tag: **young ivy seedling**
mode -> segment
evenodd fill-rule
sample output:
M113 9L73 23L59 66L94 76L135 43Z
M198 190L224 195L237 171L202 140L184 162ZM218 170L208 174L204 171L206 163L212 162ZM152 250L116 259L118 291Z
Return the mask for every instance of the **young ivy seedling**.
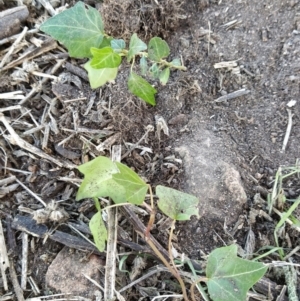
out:
M151 186L145 183L132 169L121 163L112 161L105 157L99 157L78 167L79 171L84 174L84 179L79 188L76 198L78 200L86 198L94 198L96 207L98 212L92 217L89 225L97 247L102 252L105 248L105 243L107 239L107 233L105 225L102 219L101 208L98 199L100 197L109 197L118 205L125 205L129 203L135 205L143 205L147 191L149 190L151 198L151 209L149 222L144 235L145 240L157 256L165 265L180 284L184 300L190 301L185 284L178 271L174 263L172 252L172 236L176 221L182 221L189 220L193 214L199 217L198 210L198 206L199 200L194 196L166 187L160 185L156 187L156 194L159 199L157 205L162 212L173 220L170 231L168 248L170 261L166 259L162 253L158 250L151 239L150 232L155 218L155 214L153 198ZM209 255L206 270L206 275L202 277L191 286L191 298L195 301L194 292L194 288L200 281L206 283L210 297L215 301L239 301L246 300L247 291L265 274L267 267L261 263L245 260L237 257L237 246L233 245L228 247L219 248L215 250ZM209 300L206 296L205 300Z
M93 89L97 88L116 78L123 57L127 58L127 62L131 63L130 74L128 80L128 89L135 95L151 105L155 105L155 95L157 91L149 82L133 71L139 57L139 67L141 75L145 76L148 75L154 79L158 79L163 86L169 81L170 69L187 70L182 64L180 59L176 58L171 61L166 60L170 53L169 45L162 39L158 37L154 37L149 41L148 45L141 40L135 32L131 37L128 50L124 39L115 39L104 32L104 26L101 15L96 9L78 1L75 6L49 19L39 27L40 29L54 38L64 45L68 50L71 57L78 58L89 58L89 60L84 66L87 71L90 84Z

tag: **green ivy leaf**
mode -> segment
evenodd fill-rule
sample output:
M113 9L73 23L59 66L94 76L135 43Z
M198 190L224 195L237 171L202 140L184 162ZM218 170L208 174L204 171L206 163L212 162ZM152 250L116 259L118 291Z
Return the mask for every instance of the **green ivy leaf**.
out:
M246 300L246 295L248 290L264 275L268 268L264 264L256 262L245 260L237 257L237 245L231 245L231 246L219 248L209 254L206 270L206 275L209 279L207 282L208 291L213 301L242 301Z
M150 67L149 71L150 75L155 79L159 78L161 72L158 64L156 63L155 63Z
M176 58L172 60L171 63L172 65L177 67L180 66L181 66L181 60L178 58Z
M149 59L154 61L158 62L162 59L170 55L170 50L168 44L162 39L158 37L154 37L149 41L148 48L148 55Z
M104 85L105 84L109 81L114 80L116 77L118 72L118 68L110 68L96 69L91 66L91 60L84 65L84 68L88 71L88 76L91 88L94 89Z
M91 219L89 223L89 227L93 236L95 244L100 252L103 252L105 248L105 243L107 240L107 230L104 223L101 215L101 211L98 211Z
M76 200L80 200L85 198L104 197L110 197L116 203L121 203L126 202L125 189L120 185L113 180L112 175L118 173L119 171L115 163L106 157L100 156L93 160L82 165L78 167L79 171L84 174L84 179L79 188L76 196Z
M160 73L159 78L159 79L162 85L166 85L169 79L170 73L170 68L166 68Z
M196 197L186 193L181 192L177 190L159 185L156 188L156 194L159 198L158 205L159 209L165 214L171 218L175 220L189 220L192 215L196 215L199 219L198 207L199 201Z
M156 104L155 101L155 95L157 92L157 90L151 86L148 82L141 77L136 74L132 72L131 72L129 77L128 84L128 88L133 94L142 99L148 103L154 106Z
M40 30L48 34L63 44L68 50L71 57L82 58L87 57L91 57L90 48L93 47L98 47L101 45L103 38L103 32L104 28L101 16L96 9L84 4L83 2L78 2L75 6L62 12L59 14L49 19L41 25Z
M125 165L121 163L117 162L115 162L120 172L121 173L113 174L113 179L126 190L126 197L127 201L133 204L139 205L143 203L146 194L148 189L148 186L135 172Z
M125 50L126 45L124 40L122 39L112 39L111 42L111 47L117 52L121 52L124 48Z
M134 33L131 37L129 46L129 50L127 55L127 59L129 63L133 57L138 53L142 51L147 49L147 45L140 39L138 37L136 33Z
M96 69L109 68L115 68L119 66L121 62L121 58L119 54L115 53L113 49L110 47L106 47L99 49L92 47L91 50L93 57L91 61L91 67Z
M110 47L111 45L111 41L114 39L110 37L104 37L101 44L98 48L100 49L106 47Z
M147 60L143 55L140 59L140 65L141 73L142 75L146 75L148 69Z

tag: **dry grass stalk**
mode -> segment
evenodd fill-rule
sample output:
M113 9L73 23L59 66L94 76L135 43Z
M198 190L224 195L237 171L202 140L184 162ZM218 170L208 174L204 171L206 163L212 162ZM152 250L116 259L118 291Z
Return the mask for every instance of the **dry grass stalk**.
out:
M9 260L5 241L3 231L1 219L0 220L0 260L1 264L0 266L3 284L4 290L6 291L8 290L8 286L7 279L5 272L8 267L9 269Z
M28 234L24 232L22 234L22 263L21 282L21 287L24 291L26 288L27 280L28 262Z
M118 213L118 208L114 207L106 210L107 214L107 231L108 231L106 264L105 273L104 300L112 300L115 295L115 283L116 267L117 249L117 245ZM113 145L111 156L113 161L120 162L121 160L121 145ZM111 200L110 203L111 205Z
M9 50L3 58L1 62L0 63L0 69L3 68L3 67L8 60L10 56L11 56L14 51L16 47L21 41L25 36L28 30L28 27L25 26L22 32L19 36L11 46Z

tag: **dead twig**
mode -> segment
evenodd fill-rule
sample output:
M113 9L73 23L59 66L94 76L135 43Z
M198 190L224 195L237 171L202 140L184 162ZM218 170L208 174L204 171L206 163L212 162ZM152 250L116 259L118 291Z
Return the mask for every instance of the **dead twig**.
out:
M11 100L20 99L24 99L23 91L12 91L14 92L2 93L0 95L0 99L13 99ZM21 109L21 107L19 106L12 106L10 107L2 108L1 107L0 112L8 111L14 109Z
M146 138L148 137L148 133L154 130L154 127L152 125L148 125L150 126L147 126L146 132L137 143L130 147L130 148L121 158L122 160L128 156L131 152L132 151Z
M238 90L234 92L224 95L215 100L215 102L219 103L220 102L226 101L232 99L245 95L249 94L250 92L250 90L245 89L241 89L239 90Z
M18 301L25 301L24 294L23 296L23 291L19 284L16 272L14 267L13 262L12 260L9 261L10 269L10 276L12 284L13 284L14 290L15 293Z
M1 62L0 63L0 69L4 66L7 61L14 51L16 47L21 41L25 36L28 30L28 27L25 26L22 32L19 36L11 46L9 50L3 58Z
M117 243L117 239L118 217L118 209L118 207L110 208L106 210L107 214L107 229L108 233L107 244L107 250L105 274L104 300L113 300L115 293L115 281L116 269L117 247L116 249ZM121 145L115 145L112 149L112 160L117 162L121 161ZM111 200L109 204L111 206Z
M2 222L0 218L0 262L1 262L0 266L3 284L4 290L7 291L8 289L8 285L6 276L5 272L8 267L9 269L9 261L8 257L7 250L3 233Z
M288 123L284 139L282 148L281 152L285 152L286 147L288 142L291 131L292 125L292 118L293 116L290 109L287 109L288 115Z
M56 48L57 48L57 42L52 39L48 39L43 43L41 47L37 48L34 49L34 50L27 53L16 60L10 63L4 67L2 68L0 68L0 71L4 71L15 67L21 64L26 60L28 61L42 54L50 51Z
M6 44L7 43L12 42L18 38L22 33L21 33L19 34L18 34L5 38L1 40L0 41L0 45ZM29 35L39 32L39 29L31 29L33 30L28 30L27 33L27 35Z
M17 179L15 180L30 194L37 200L45 207L48 205L38 196L27 187L20 181Z
M24 291L26 288L27 281L28 257L28 234L24 232L22 234L22 263L21 282L21 287Z

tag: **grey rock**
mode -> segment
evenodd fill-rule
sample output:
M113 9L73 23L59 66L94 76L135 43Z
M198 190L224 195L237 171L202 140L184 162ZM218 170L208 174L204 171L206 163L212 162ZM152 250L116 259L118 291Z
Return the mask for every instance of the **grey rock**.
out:
M226 217L227 225L235 222L242 211L243 204L247 202L247 197L241 182L240 174L232 163L234 154L225 151L221 140L205 129L198 130L194 137L189 137L185 143L175 148L175 149L183 159L186 182L184 188L185 192L195 195L199 198L199 214L208 218L224 221Z
M61 293L70 293L73 295L91 299L93 299L94 293L98 288L85 277L84 276L85 274L100 284L100 275L99 268L105 265L104 261L100 259L98 255L91 255L88 259L84 259L85 254L77 251L72 250L66 247L64 247L50 265L46 274L46 282L47 286Z

